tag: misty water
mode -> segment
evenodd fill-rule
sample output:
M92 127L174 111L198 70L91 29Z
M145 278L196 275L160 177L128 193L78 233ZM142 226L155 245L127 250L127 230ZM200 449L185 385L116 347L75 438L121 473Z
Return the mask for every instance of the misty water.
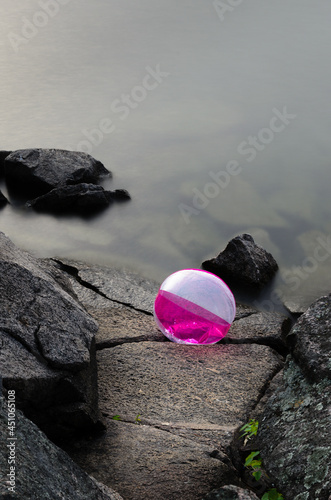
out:
M16 0L2 5L0 58L1 62L1 149L8 150L36 147L80 150L88 152L112 171L113 177L104 182L105 188L127 188L133 199L129 202L115 204L98 216L88 219L37 214L15 203L0 210L0 228L19 246L39 256L60 256L119 268L125 267L160 281L177 269L194 267L223 250L228 240L244 231L252 234L256 242L272 253L280 266L278 286L285 298L303 294L308 301L330 290L331 246L330 164L331 154L329 97L331 88L330 45L331 3L321 0L245 0L241 1L183 0L94 0Z

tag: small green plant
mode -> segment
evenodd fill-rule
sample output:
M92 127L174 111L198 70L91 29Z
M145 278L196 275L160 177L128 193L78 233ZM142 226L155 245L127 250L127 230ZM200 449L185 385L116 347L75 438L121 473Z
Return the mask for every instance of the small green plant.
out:
M137 424L141 423L141 419L140 418L141 414L138 414L135 419L135 423Z
M245 467L250 468L252 468L252 474L256 481L259 481L261 477L262 473L262 460L260 456L260 452L258 451L252 451L247 457L245 461Z
M114 420L121 421L122 420L120 416L121 415L115 415L112 417L110 417Z
M261 500L283 500L283 495L279 493L278 492L275 488L274 488L264 493Z
M240 437L246 437L245 442L253 436L256 436L257 434L259 423L257 420L253 419L252 418L249 422L241 427L240 430L242 433Z
M256 481L260 480L263 474L267 477L265 471L263 470L262 459L260 455L260 451L256 450L257 451L253 451L247 456L244 464L246 468L251 469L252 475ZM259 424L258 420L252 419L246 424L239 429L242 433L240 437L242 438L245 437L244 446L250 438L257 435ZM283 495L278 492L275 488L273 488L264 493L261 500L283 500Z

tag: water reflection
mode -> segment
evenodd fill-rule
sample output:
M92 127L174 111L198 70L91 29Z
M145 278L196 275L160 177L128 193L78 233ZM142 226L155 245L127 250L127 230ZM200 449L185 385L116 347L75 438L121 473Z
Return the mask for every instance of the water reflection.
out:
M115 175L104 187L128 189L132 197L131 203L114 206L91 220L37 214L19 207L6 207L0 211L0 228L19 245L41 255L61 255L109 265L126 266L160 280L179 268L200 266L201 262L222 250L230 238L242 232L249 232L275 256L283 271L294 272L292 266L306 266L304 259L314 254L317 233L326 239L331 232L328 187L330 183L330 119L327 107L331 78L329 59L331 5L321 0L287 0L243 3L221 22L212 2L176 2L172 0L143 0L136 2L108 0L69 2L33 37L14 51L7 36L10 32L21 34L23 17L31 20L40 6L33 1L19 0L3 7L1 23L3 43L0 52L2 70L1 125L2 147L8 149L31 147L90 148L92 155L103 162ZM203 191L210 178L210 172L220 172L232 159L241 164L242 171L186 223L179 209L180 204L191 205L195 190ZM285 107L298 117L281 133L276 135L249 163L238 146L268 126L274 110ZM326 258L306 277L301 279L300 293L313 296L330 289L330 263ZM157 66L170 75L144 95L136 88L142 85L148 68ZM127 105L129 113L117 113L113 103L133 96L137 97ZM106 120L112 121L111 133L103 130L102 137L95 132ZM299 293L281 281L280 286L290 295Z

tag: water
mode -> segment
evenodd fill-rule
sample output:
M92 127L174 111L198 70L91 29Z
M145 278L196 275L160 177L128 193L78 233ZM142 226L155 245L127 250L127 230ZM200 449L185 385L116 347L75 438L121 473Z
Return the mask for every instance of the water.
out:
M181 268L196 267L222 250L229 239L243 232L248 232L275 257L281 268L276 285L284 299L302 295L307 302L331 289L330 261L331 209L329 199L331 143L329 139L330 115L328 108L331 80L329 60L331 4L322 0L249 0L226 12L223 20L213 1L173 0L124 0L68 1L47 15L41 0L17 0L3 5L0 23L0 57L2 72L0 100L1 148L10 150L28 147L55 147L88 151L113 172L113 179L105 182L105 187L129 189L132 202L114 205L98 217L86 219L35 214L18 204L0 210L0 227L16 244L41 256L63 256L116 267L124 266L161 281L169 274ZM275 118L285 110L292 117L286 124ZM214 183L215 174L224 184Z
M178 343L200 344L198 345L211 344L220 341L227 333L231 325L221 318L192 302L184 299L173 293L162 290L160 290L155 302L155 317L158 325L166 336L171 340Z

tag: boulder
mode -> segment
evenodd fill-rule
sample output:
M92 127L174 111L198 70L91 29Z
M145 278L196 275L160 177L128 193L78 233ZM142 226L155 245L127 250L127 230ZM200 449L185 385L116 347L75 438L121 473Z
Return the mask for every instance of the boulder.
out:
M94 183L102 176L110 175L110 173L101 162L96 160L86 153L69 151L57 149L23 149L14 151L5 158L5 175L7 180L18 189L19 188L23 189L25 193L37 195L44 194L53 189L63 184Z
M4 175L4 163L5 159L11 152L12 151L0 150L0 177L1 179Z
M0 470L4 477L0 485L0 497L6 499L19 498L23 499L46 500L64 499L77 500L93 499L98 500L122 500L121 496L114 491L90 477L71 460L67 454L48 440L45 434L41 431L19 411L16 411L14 420L15 426L13 431L9 431L8 420L8 403L4 401L1 409L0 404L0 433L2 437L0 441Z
M0 207L2 207L6 205L8 203L9 203L6 197L5 197L1 191L0 192Z
M278 389L272 394L259 418L260 423L256 448L260 450L264 468L267 474L279 492L283 494L285 500L329 500L331 489L331 430L330 423L331 405L331 384L328 377L312 383L306 378L293 358L289 356Z
M0 351L0 372L3 378L4 387L16 390L18 407L47 432L54 434L60 428L84 428L93 426L98 423L98 409L96 390L97 385L96 381L95 334L98 328L97 324L75 298L69 282L60 270L36 259L27 253L20 250L2 233L0 233L0 333L2 347Z
M331 293L315 301L298 320L287 336L286 339L290 347L294 357L302 370L308 378L316 382L326 379L331 380Z
M108 206L113 201L112 192L104 190L104 187L93 184L80 183L75 185L63 185L54 189L43 195L31 201L27 202L27 205L33 207L36 211L71 212L89 212L102 209Z
M121 201L125 201L131 199L131 197L128 191L124 189L116 189L112 191L111 192L112 197L114 200Z
M219 276L227 283L230 288L235 288L250 289L254 291L258 291L271 281L278 269L277 263L271 254L256 244L253 238L248 234L243 234L232 239L228 244L224 251L220 253L217 257L206 261L202 263L202 268Z
M258 498L254 492L240 488L240 487L232 485L228 485L216 490L214 490L207 495L201 500L258 500Z

